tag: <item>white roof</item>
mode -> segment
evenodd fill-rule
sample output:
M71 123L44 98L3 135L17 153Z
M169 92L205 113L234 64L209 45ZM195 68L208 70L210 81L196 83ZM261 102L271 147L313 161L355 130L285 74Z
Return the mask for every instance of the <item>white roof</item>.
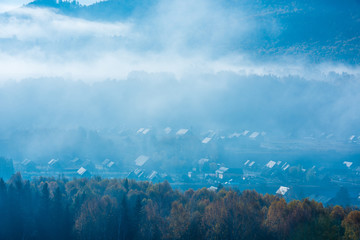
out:
M55 163L59 160L54 159L52 159L47 163L50 165L56 164Z
M240 137L241 134L236 132L235 132L231 134L230 133L229 138L237 137Z
M111 168L115 163L112 161L108 163L107 166L107 167Z
M147 162L149 158L148 156L140 155L135 161L136 165L138 166L142 166Z
M211 141L211 139L213 138L207 137L203 139L202 142L202 143L206 144Z
M79 175L83 175L87 170L85 168L81 167L77 172Z
M151 180L157 175L157 172L155 171L154 170L148 178Z
M249 133L248 129L247 131L246 129L242 134L245 136Z
M24 159L22 162L23 165L26 165L30 163L32 161L28 159Z
M280 165L282 161L278 161L277 164L278 165Z
M276 191L276 195L277 194L285 195L286 193L289 189L289 187L280 186L280 188Z
M345 164L349 169L353 163L353 162L344 161L343 164Z
M253 160L248 166L250 167L254 165L255 162Z
M199 160L198 163L200 164L204 164L204 163L209 161L209 159L203 158Z
M103 165L99 164L95 164L95 168L99 170L103 170Z
M355 137L355 135L351 135L353 136L350 136L349 140L352 141Z
M273 168L276 163L276 162L271 160L265 165L269 168Z
M137 132L138 133L140 133L144 131L145 129L144 128L140 128Z
M254 132L248 137L254 139L259 135L259 132Z
M327 138L330 138L334 136L334 134L330 133L332 134L327 135L326 139Z
M170 133L172 129L169 127L168 127L164 129L164 131L167 135L168 134Z
M214 186L212 186L207 189L211 191L216 191L218 188Z
M179 129L176 134L177 135L185 135L188 131L188 129Z
M217 171L226 172L229 168L224 167L220 167Z
M288 164L284 167L283 168L284 171L290 167L290 165Z
M145 129L145 131L144 129L142 133L144 134L144 135L148 133L150 130L151 129Z
M110 161L109 159L105 159L102 163L103 165L107 165Z
M244 164L245 165L247 165L250 161L251 160L247 160Z

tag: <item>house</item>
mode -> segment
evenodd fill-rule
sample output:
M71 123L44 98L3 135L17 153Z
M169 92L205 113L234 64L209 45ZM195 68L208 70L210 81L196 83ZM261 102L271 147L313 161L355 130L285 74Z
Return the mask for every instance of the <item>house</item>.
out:
M146 173L146 171L144 169L138 168L132 171L128 174L127 178L131 179L142 180L147 180Z
M218 188L214 186L211 186L207 189L210 191L212 191L216 192Z
M78 157L74 158L74 159L70 161L70 166L75 168L79 168L83 163L83 161L79 158Z
M146 129L144 128L140 128L137 132L137 134L141 133Z
M83 167L81 167L77 170L77 174L81 176L82 177L90 177L91 175L88 170Z
M103 166L105 167L110 161L110 159L105 159L102 163Z
M226 180L230 181L229 182L242 180L244 173L242 168L229 168L223 175L223 179Z
M176 135L180 136L185 135L188 131L188 129L179 129L176 134Z
M285 171L291 166L286 162L282 165L282 170Z
M61 165L58 159L51 159L48 163L48 169L57 170L61 169Z
M259 135L261 133L257 132L253 132L249 137L251 139L256 139Z
M157 171L152 171L151 173L147 178L149 181L154 182L159 182L161 179Z
M220 179L223 179L224 177L224 173L228 171L230 169L225 167L220 167L219 169L215 171L216 177Z
M281 186L280 186L278 190L277 189L276 194L282 195L283 196L287 193L290 188L289 187Z
M135 164L140 167L144 165L149 159L149 157L144 155L140 155L135 161Z
M202 142L203 144L207 144L208 143L213 139L209 137L207 137L203 139Z
M352 166L353 162L345 161L342 163L348 168L350 168Z
M116 168L116 164L115 162L110 160L111 159L105 159L102 163L102 169L111 170L117 169Z
M28 159L24 159L21 163L21 167L24 171L31 172L37 171L36 165L34 161L33 163L33 161Z
M164 130L165 134L169 134L172 130L170 127L166 127Z
M266 165L266 167L270 168L270 169L274 167L276 163L275 161L270 160Z
M231 168L221 167L215 172L216 178L217 178L228 181L230 178L231 180L232 181L242 179L243 175L243 169L241 168Z

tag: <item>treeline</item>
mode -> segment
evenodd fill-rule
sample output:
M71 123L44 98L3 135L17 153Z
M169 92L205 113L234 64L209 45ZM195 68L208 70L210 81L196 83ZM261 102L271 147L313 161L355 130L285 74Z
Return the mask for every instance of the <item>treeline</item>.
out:
M18 172L6 183L0 178L0 239L139 239L143 240L152 239L310 239L360 239L360 211L353 208L331 207L325 207L320 203L306 199L287 203L283 198L272 195L262 195L252 191L239 192L234 190L221 189L216 192L210 191L205 188L195 191L191 189L183 193L172 189L168 182L157 184L146 182L138 182L126 179L103 179L99 177L88 179L77 179L70 181L64 178L38 178L31 181L23 180Z

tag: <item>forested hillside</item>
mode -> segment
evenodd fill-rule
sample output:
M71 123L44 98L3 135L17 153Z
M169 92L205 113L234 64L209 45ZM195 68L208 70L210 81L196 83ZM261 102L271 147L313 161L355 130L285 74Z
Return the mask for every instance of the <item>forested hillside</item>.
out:
M352 208L343 209L339 206L325 208L322 204L308 199L286 203L284 199L271 195L262 195L252 191L239 192L235 190L221 188L216 192L204 188L197 191L190 189L183 193L172 189L168 183L153 184L148 182L140 182L124 179L102 179L98 177L90 179L76 179L71 181L61 178L40 178L29 181L24 181L18 172L6 184L1 178L0 183L0 239L162 239L360 239L360 211Z

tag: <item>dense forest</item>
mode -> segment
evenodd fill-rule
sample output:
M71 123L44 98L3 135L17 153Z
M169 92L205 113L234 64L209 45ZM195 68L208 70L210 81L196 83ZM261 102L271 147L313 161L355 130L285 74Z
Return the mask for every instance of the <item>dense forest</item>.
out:
M281 196L267 195L262 195L250 190L241 192L231 189L226 189L219 187L217 191L211 191L205 188L195 191L191 189L181 192L172 189L168 182L157 184L146 182L138 182L126 179L103 179L98 177L69 180L64 178L37 178L30 181L22 179L21 174L17 173L6 183L0 178L0 239L158 239L360 239L360 211L348 207L344 209L340 206L325 207L320 203L306 199L287 203Z

